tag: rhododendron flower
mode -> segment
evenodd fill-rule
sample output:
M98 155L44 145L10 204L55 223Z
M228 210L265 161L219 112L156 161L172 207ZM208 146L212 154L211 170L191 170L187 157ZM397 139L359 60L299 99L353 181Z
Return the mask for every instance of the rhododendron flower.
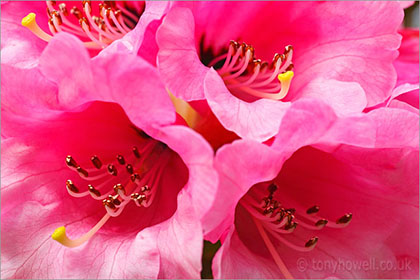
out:
M220 148L216 155L215 166L221 174L217 198L206 220L207 238L213 242L221 238L222 244L213 261L213 271L216 278L402 278L418 278L418 238L419 230L418 164L419 160L418 115L405 110L384 108L346 118L337 118L332 109L315 99L295 102L284 117L279 133L270 147L250 140L239 140ZM360 268L362 262L370 262L371 266ZM378 266L384 262L389 263L388 269ZM373 259L377 266L372 266Z
M35 1L28 2L23 1L15 1L2 4L2 62L27 67L35 63L49 40L56 34L64 31L75 35L84 41L84 45L94 54L105 48L102 53L122 52L135 53L143 46L144 50L139 53L147 58L149 62L155 63L157 50L154 50L154 38L156 29L170 2L120 1Z
M71 35L62 33L52 39L40 58L40 67L29 70L5 65L2 69L2 222L2 278L199 278L202 238L201 219L212 203L217 186L217 175L212 166L213 151L203 138L187 127L175 121L175 111L154 67L136 56L116 54L91 60L81 41Z
M162 78L170 92L179 98L189 101L200 101L210 108L223 126L243 138L265 141L277 133L283 116L292 102L302 98L315 97L329 104L339 116L362 111L365 107L379 104L389 97L396 81L396 75L392 63L396 56L400 40L397 30L403 18L403 10L398 2L311 2L287 1L283 2L216 2L174 3L158 30L156 38L159 47L158 65Z

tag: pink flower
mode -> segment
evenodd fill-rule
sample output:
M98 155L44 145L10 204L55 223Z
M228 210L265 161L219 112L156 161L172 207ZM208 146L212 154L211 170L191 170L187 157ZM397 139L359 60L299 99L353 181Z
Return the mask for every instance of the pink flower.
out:
M153 64L155 64L157 48L154 38L157 27L170 2L119 1L37 1L25 2L18 1L3 3L2 10L2 62L26 68L35 65L47 42L56 34L62 32L67 32L75 35L84 41L84 45L91 50L91 54L95 55L104 48L102 54L117 52L137 53L141 47L140 54Z
M384 108L346 118L337 118L332 109L317 100L302 100L294 103L284 117L280 130L271 147L248 140L240 140L221 148L216 154L215 165L220 174L220 187L212 209L206 217L205 229L209 240L213 242L221 238L222 244L213 261L213 272L216 278L328 278L418 278L418 249L419 219L418 174L419 150L418 115L405 110Z
M347 115L382 102L390 95L397 78L392 65L400 40L397 29L403 18L403 12L399 3L369 2L296 2L258 2L176 3L166 16L158 30L156 39L159 47L158 58L158 67L166 86L176 96L187 101L200 101L210 108L223 126L243 138L265 141L277 133L282 119L290 104L302 98L313 97L321 99L332 107L338 115Z
M2 232L2 278L198 278L201 266L202 236L201 219L211 205L217 188L217 175L212 166L213 152L203 138L175 120L175 111L155 69L137 56L118 54L98 57L92 60L81 42L71 35L63 33L54 36L41 56L39 68L22 69L8 65L2 66L2 210L1 214Z
M402 29L400 32L402 36L402 42L398 52L400 52L399 57L395 60L394 65L397 71L397 75L398 75L396 87L393 91L393 94L386 104L390 107L395 107L407 109L418 113L419 105L419 33L419 29Z

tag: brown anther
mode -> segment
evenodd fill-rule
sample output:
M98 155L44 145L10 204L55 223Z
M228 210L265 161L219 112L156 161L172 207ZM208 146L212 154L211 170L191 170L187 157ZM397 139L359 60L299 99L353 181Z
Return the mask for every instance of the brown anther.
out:
M92 11L91 2L90 0L83 0L82 2L82 6L84 10L86 8L86 4L89 12L90 13Z
M115 193L118 193L119 189L120 190L122 191L124 195L126 195L126 191L124 187L123 188L122 184L117 184L113 186Z
M282 56L280 54L276 53L275 54L272 61L273 64L276 64L278 60L281 60Z
M68 167L77 168L78 166L77 162L73 159L71 155L68 155L66 158L66 163Z
M137 147L135 145L132 149L132 150L134 154L137 158L140 158L140 154Z
M285 54L286 55L292 51L293 50L293 46L291 45L289 45L285 47L284 55Z
M278 188L276 184L275 183L271 183L268 187L268 189L267 189L270 194L273 194Z
M68 11L66 7L66 4L64 3L60 3L59 5L59 9L61 13L65 16L68 16Z
M91 161L96 168L99 169L102 167L102 163L98 157L98 156L95 155L91 157Z
M55 32L53 33L57 33L58 32L53 22L52 18L48 19L48 24L50 28Z
M132 200L137 199L138 195L139 196L141 195L138 193L132 193L130 197L132 198L130 199L134 199Z
M79 193L79 191L77 187L75 186L71 180L67 180L66 182L66 186L70 191L75 193Z
M317 244L318 240L318 237L312 237L312 238L308 240L305 244L305 247L308 248L313 247Z
M338 224L347 224L351 221L352 217L352 215L353 214L349 213L345 215L340 218L335 222Z
M62 23L62 19L59 12L57 11L52 11L51 14L53 18L54 20L54 18L57 19L57 23L60 25L62 25L63 21Z
M99 25L101 21L100 22L100 18L96 16L92 16L92 20L94 21L96 25Z
M134 170L133 171L133 166L131 164L127 164L126 167L126 169L129 174L133 174Z
M286 68L286 71L290 71L293 70L294 66L293 63L289 63L291 64Z
M234 52L236 52L239 47L239 44L235 41L231 40L230 43L230 47L232 47Z
M75 6L70 10L70 13L74 15L76 18L80 20L83 16L82 12Z
M97 197L101 196L101 195L100 191L99 191L93 187L93 186L89 184L88 186L88 190L89 192Z
M98 28L102 30L102 31L106 31L106 25L104 21L102 21L98 24Z
M260 69L262 70L269 67L269 66L268 62L264 61L261 63L261 68Z
M126 164L125 163L125 160L123 156L121 155L117 155L117 161L122 165Z
M245 48L245 51L250 51L252 55L251 57L255 56L254 55L255 50L253 46L249 45L248 44Z
M306 212L308 215L317 213L319 210L320 209L319 206L315 205L313 206L308 209L307 210Z
M112 175L115 176L117 176L117 172L118 174L117 170L113 164L109 164L107 167L108 172Z
M288 224L292 224L293 222L294 217L295 219L294 215L293 215L289 213L285 214L287 215Z
M91 30L89 22L87 19L88 18L83 17L79 19L79 23L83 30L85 27L86 26L89 31Z
M254 59L253 62L254 66L253 64L254 68L254 69L258 66L262 67L261 66L261 60L259 59Z
M47 14L50 19L52 18L52 15L50 9L49 11L49 7L46 7Z
M107 206L112 209L115 210L113 209L117 209L116 208L112 201L108 199L104 199L103 201L103 205L106 206Z
M318 220L315 224L316 227L323 228L328 222L329 221L325 219L322 219Z
M142 193L150 191L150 188L146 185L141 188L141 192L144 192Z
M291 231L292 231L297 228L298 223L294 222L291 223L287 224L286 224L284 228L284 230Z
M88 177L88 172L84 169L82 167L78 166L76 169L80 176L81 175L84 177Z
M113 199L112 202L115 203L113 204L118 206L122 203L121 202L120 200L116 198L117 199Z
M132 182L137 182L135 181L140 180L140 175L138 173L134 173L132 174L131 174L130 178Z

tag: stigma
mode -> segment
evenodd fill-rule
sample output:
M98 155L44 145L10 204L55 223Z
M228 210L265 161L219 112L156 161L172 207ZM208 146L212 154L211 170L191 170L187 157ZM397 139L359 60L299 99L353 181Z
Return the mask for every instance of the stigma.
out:
M50 237L65 246L70 248L80 246L90 239L110 218L118 217L129 203L132 203L138 207L143 208L149 208L154 202L163 172L169 161L171 156L169 148L164 144L151 138L144 137L141 148L133 146L130 153L124 157L122 154L116 154L114 160L106 162L96 155L92 155L90 159L90 166L81 166L70 154L65 158L65 162L68 168L75 172L76 177L66 181L65 186L69 195L76 198L89 197L100 204L104 207L105 213L101 220L95 225L84 235L76 239L70 239L66 234L66 230L64 226L57 228ZM75 184L76 180L86 183Z
M274 100L281 100L287 96L294 74L292 61L293 51L293 46L286 46L283 54L275 54L271 63L265 62L255 58L254 49L253 47L244 43L240 44L234 41L230 41L227 52L213 59L208 65L215 68L224 81L226 86L230 92L237 96L249 95L258 98L262 98Z
M46 1L48 20L49 34L42 29L37 23L35 14L31 13L22 19L22 25L27 28L35 35L41 39L48 42L56 34L60 32L67 32L77 36L83 41L85 46L90 49L101 49L107 46L116 40L121 38L134 28L144 10L144 2L139 6L136 2L136 7L132 7L126 2L118 3L114 1L93 2L84 0L80 2L81 8L74 6L69 10L64 2L57 5L56 1Z

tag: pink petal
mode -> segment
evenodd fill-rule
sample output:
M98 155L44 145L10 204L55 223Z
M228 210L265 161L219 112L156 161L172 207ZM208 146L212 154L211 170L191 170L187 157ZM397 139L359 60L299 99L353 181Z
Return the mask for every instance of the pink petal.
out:
M260 99L253 102L249 102L243 101L232 95L226 87L222 79L213 68L207 74L204 83L205 96L209 105L213 112L225 128L234 132L241 137L256 140L262 142L269 139L277 133L283 116L286 112L290 104L273 100L264 99Z
M300 97L311 97L320 99L333 108L336 114L340 116L350 115L354 113L362 112L367 105L366 96L361 86L355 82L346 82L335 80L327 80L322 78L311 80L311 82L300 92Z
M192 204L198 216L201 218L206 214L215 199L216 189L218 185L218 176L213 167L213 150L201 135L197 134L192 130L185 126L178 126L169 126L159 129L159 131L151 134L151 135L165 143L180 156L184 163L188 166L189 172L188 184L184 187L191 197ZM184 140L188 139L188 143L189 144Z
M140 127L148 126L152 123L157 124L167 124L175 121L175 111L172 104L155 68L140 58L127 54L118 54L97 57L91 62L86 50L78 39L69 34L62 33L54 36L41 58L41 69L44 74L56 82L60 88L58 98L62 106L69 108L94 100L117 102L122 106L132 121Z
M173 217L155 228L150 230L158 230L157 240L160 257L160 269L158 277L159 279L167 278L171 279L178 278L200 278L202 243L202 229L193 207L192 202L187 192L181 191L178 196L178 207L177 211Z
M261 145L256 142L247 140L240 140L224 146L218 150L215 159L215 167L219 174L222 174L214 203L211 210L205 217L203 224L204 230L208 233L205 238L212 242L216 242L234 220L234 213L236 205L242 196L248 191L249 187L259 182L269 180L276 176L280 169L283 161L285 160L285 156L264 145Z
M209 69L202 64L197 54L196 45L194 38L194 19L190 10L185 8L173 8L165 17L161 26L158 30L156 37L157 43L159 47L158 60L158 67L164 82L167 86L170 92L176 96L187 101L204 99L203 81L205 76Z

